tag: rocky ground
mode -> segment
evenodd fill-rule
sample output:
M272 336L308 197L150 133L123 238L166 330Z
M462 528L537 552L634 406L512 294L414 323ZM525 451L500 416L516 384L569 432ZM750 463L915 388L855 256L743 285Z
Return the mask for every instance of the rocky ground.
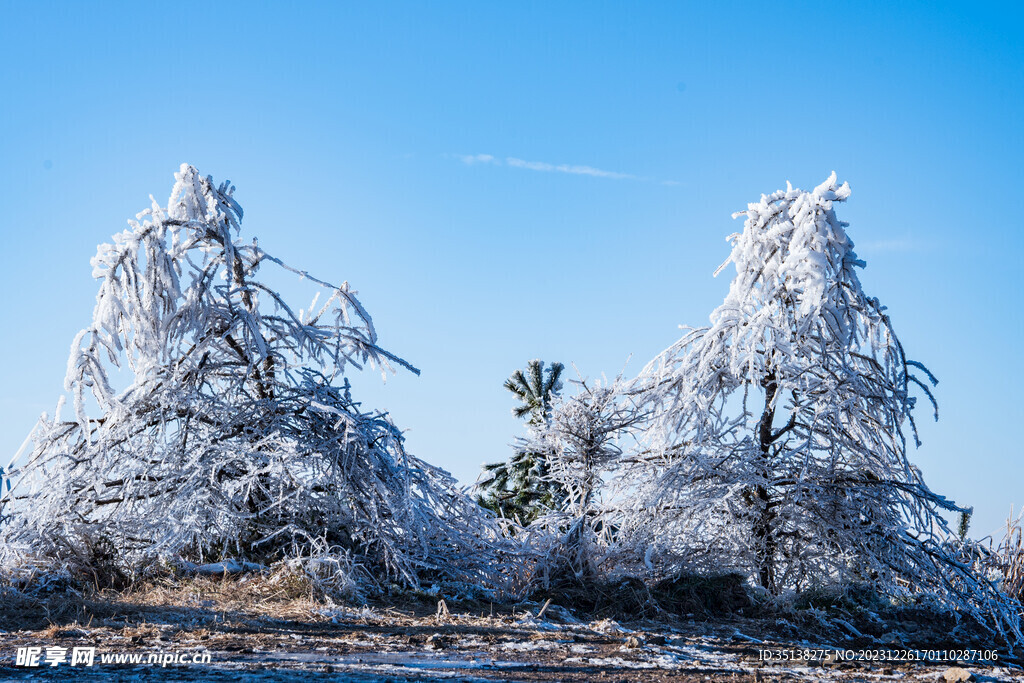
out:
M153 587L127 594L109 593L86 598L72 592L53 594L42 600L10 600L0 607L0 680L73 679L248 680L455 681L799 681L1024 680L1024 671L1004 661L969 663L835 660L835 648L878 651L882 646L898 653L905 643L874 644L834 643L775 620L735 615L710 619L679 617L630 621L575 614L553 603L497 606L478 602L453 605L425 597L365 607L339 607L282 589L277 593L247 591L231 582L212 579L173 587ZM95 648L92 667L67 661L49 667L44 659L60 652L61 647L69 660L75 648ZM40 667L17 665L17 651L28 647L40 647ZM178 657L165 666L147 661L150 655ZM101 658L140 656L141 662L114 663ZM772 652L774 661L763 662L764 651ZM793 661L801 655L815 661Z

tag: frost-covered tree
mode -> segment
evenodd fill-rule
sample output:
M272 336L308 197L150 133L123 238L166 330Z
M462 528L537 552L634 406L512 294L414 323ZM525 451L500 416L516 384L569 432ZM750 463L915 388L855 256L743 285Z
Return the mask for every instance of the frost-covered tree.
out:
M789 186L747 206L743 231L731 236L731 257L737 271L725 300L712 314L710 327L692 330L648 365L636 385L654 416L641 457L641 475L650 482L637 504L644 513L633 518L654 550L648 557L710 570L741 569L772 593L834 583L867 582L889 590L934 591L976 615L998 613L997 626L1021 634L991 586L948 550L956 540L943 516L962 509L931 491L907 455L907 436L917 444L914 389L935 407L931 387L936 380L923 365L908 358L883 305L863 291L857 272L863 265L833 207L851 193L834 175L809 193Z
M578 580L587 581L598 577L599 549L608 549L614 542L614 531L618 523L619 511L611 499L603 496L605 486L618 470L623 452L623 442L643 418L626 391L625 385L620 377L610 382L588 382L582 379L578 381L579 391L573 396L555 401L548 421L539 426L522 445L522 449L545 453L548 464L548 478L564 492L563 508L542 518L544 525L557 531L562 540L556 549Z
M504 387L520 400L520 405L513 408L512 413L518 418L527 418L528 424L539 424L549 420L552 402L558 395L562 387L561 376L565 366L561 363L554 362L545 370L543 361L535 359L528 362L525 374L522 370L517 370L504 382Z
M417 369L379 346L371 318L346 283L336 287L286 265L252 241L239 239L242 211L228 182L219 185L183 164L165 209L155 202L109 244L100 245L92 264L100 286L91 324L72 343L65 386L72 398L72 418L62 416L63 397L54 415L40 419L27 460L11 473L17 482L0 505L0 559L6 567L36 565L66 570L131 575L153 561L227 556L264 562L325 548L354 562L368 584L390 577L413 585L428 575L482 582L496 535L446 473L406 453L401 433L384 413L364 411L352 398L345 372L363 367ZM296 310L262 275L296 275L322 289L308 309Z
M548 477L547 453L528 446L529 440L520 439L515 442L513 456L506 462L484 464L482 478L478 485L480 504L506 518L518 520L523 524L529 524L546 510L558 507L564 497L564 490ZM526 371L516 370L503 385L521 401L512 411L517 418L527 418L527 429L531 434L545 427L550 421L552 403L562 388L561 377L564 367L561 363L554 363L545 369L543 360L534 359L527 363Z

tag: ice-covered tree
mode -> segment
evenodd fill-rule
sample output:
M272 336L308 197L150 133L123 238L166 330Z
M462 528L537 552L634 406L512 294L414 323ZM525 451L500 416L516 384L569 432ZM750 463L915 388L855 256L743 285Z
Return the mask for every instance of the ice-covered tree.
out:
M7 567L31 564L127 577L154 561L228 556L264 562L324 549L350 559L368 583L388 577L414 585L427 574L483 583L495 534L446 473L406 453L401 433L384 413L363 410L352 398L345 372L363 367L417 369L379 346L373 323L347 283L336 287L288 266L251 241L239 239L242 211L228 182L219 185L183 164L165 209L155 202L110 243L101 245L92 263L99 287L92 323L72 343L65 385L72 398L72 419L62 416L63 397L54 415L40 419L28 458L11 473L17 482L0 505L0 558ZM305 310L296 310L264 276L297 276L322 290Z
M545 511L557 507L564 498L564 490L548 477L547 455L544 451L529 447L529 439L518 439L514 445L514 453L508 461L484 465L482 478L478 485L480 504L505 517L528 524ZM527 363L526 371L516 370L503 385L521 401L512 411L517 418L527 418L527 431L532 434L544 428L550 421L552 403L562 388L561 377L564 365L556 362L545 369L543 360L534 359Z
M565 493L561 509L544 516L543 523L562 538L555 550L578 580L587 581L597 578L600 551L614 545L614 533L620 515L614 495L614 477L619 467L625 441L643 418L620 377L610 382L588 382L580 378L579 391L573 396L555 401L548 421L534 430L521 448L545 453L548 464L548 478ZM612 484L608 498L603 495L607 484Z
M529 424L539 424L549 420L552 402L558 395L562 387L561 376L565 366L561 363L555 362L545 369L543 360L533 359L527 363L526 373L518 369L505 381L504 386L520 400L520 405L513 408L513 414L518 418L526 417Z
M811 192L788 187L747 206L743 231L731 236L731 257L737 271L725 300L712 314L710 327L692 330L648 365L635 386L655 415L641 454L642 476L649 481L637 506L645 513L634 517L653 549L647 557L710 570L741 569L772 593L832 583L868 582L887 590L934 591L974 614L1008 614L989 583L971 571L948 550L956 540L942 514L962 510L927 487L919 470L908 459L907 440L918 443L913 411L921 395L935 408L932 373L906 354L884 306L863 291L857 271L864 266L834 208L851 194L848 184L837 185L835 174ZM996 626L1020 633L1019 623L998 618Z

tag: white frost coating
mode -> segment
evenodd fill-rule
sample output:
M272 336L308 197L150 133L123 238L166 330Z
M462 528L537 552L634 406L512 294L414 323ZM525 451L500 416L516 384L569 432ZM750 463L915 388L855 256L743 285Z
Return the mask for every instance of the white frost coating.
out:
M624 444L644 417L626 393L626 383L618 376L614 381L599 382L575 381L579 389L575 396L556 398L548 420L531 426L529 437L518 444L522 451L543 453L548 466L547 479L556 483L565 496L558 509L548 513L536 521L532 527L548 532L548 546L541 552L547 555L543 564L546 571L567 578L571 575L578 581L587 582L599 577L598 567L616 544L616 528L619 512L614 503L624 483L619 475Z
M331 566L369 586L393 579L415 585L422 576L480 586L502 580L490 572L497 565L514 571L515 561L495 562L495 553L505 546L498 529L456 488L449 474L405 453L402 435L385 414L362 411L351 397L344 371L370 364L386 370L398 365L418 373L409 363L379 348L372 321L346 283L339 287L308 277L327 291L326 301L299 317L277 292L256 276L261 264L309 277L237 237L243 213L228 182L217 185L186 164L179 170L166 210L155 202L110 243L100 245L91 263L100 285L91 325L74 338L65 383L74 400L74 420L42 418L33 434L34 447L22 471L9 472L19 483L0 500L0 567L15 569L35 564L50 569L131 576L155 560L200 562L225 557L265 564L291 556L321 580ZM101 412L90 416L90 395ZM128 387L114 390L115 376Z
M837 185L835 174L809 193L789 186L747 206L743 231L730 237L736 273L724 302L712 313L710 328L692 329L645 368L632 389L641 405L652 413L650 426L633 460L638 496L622 522L619 542L647 549L646 564L666 571L680 567L700 571L740 570L773 594L831 584L870 583L893 595L933 594L943 603L976 618L1014 643L1022 640L1019 608L971 565L978 554L951 534L941 512L962 509L929 489L907 457L905 430L918 442L913 417L915 387L935 406L930 387L936 380L924 366L907 358L883 306L863 292L856 269L864 266L833 207L851 194L848 184Z

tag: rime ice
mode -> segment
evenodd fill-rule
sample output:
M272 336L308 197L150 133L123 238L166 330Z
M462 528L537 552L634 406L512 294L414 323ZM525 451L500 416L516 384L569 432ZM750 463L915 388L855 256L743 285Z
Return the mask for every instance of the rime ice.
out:
M228 182L217 185L186 164L179 171L166 209L155 201L108 244L100 244L91 266L100 286L91 324L74 338L67 367L66 388L73 398L74 420L43 417L33 433L34 448L0 503L0 560L5 567L103 574L107 580L135 576L153 562L228 557L265 563L290 557L316 576L360 588L390 579L416 586L422 573L472 586L490 582L500 533L455 486L450 476L405 452L401 433L384 413L363 411L351 396L345 372L365 366L418 370L379 346L372 320L346 283L336 287L286 265L253 243L240 239L242 211ZM328 296L299 314L260 275L260 268L278 268L317 283ZM128 383L116 390L114 374Z

